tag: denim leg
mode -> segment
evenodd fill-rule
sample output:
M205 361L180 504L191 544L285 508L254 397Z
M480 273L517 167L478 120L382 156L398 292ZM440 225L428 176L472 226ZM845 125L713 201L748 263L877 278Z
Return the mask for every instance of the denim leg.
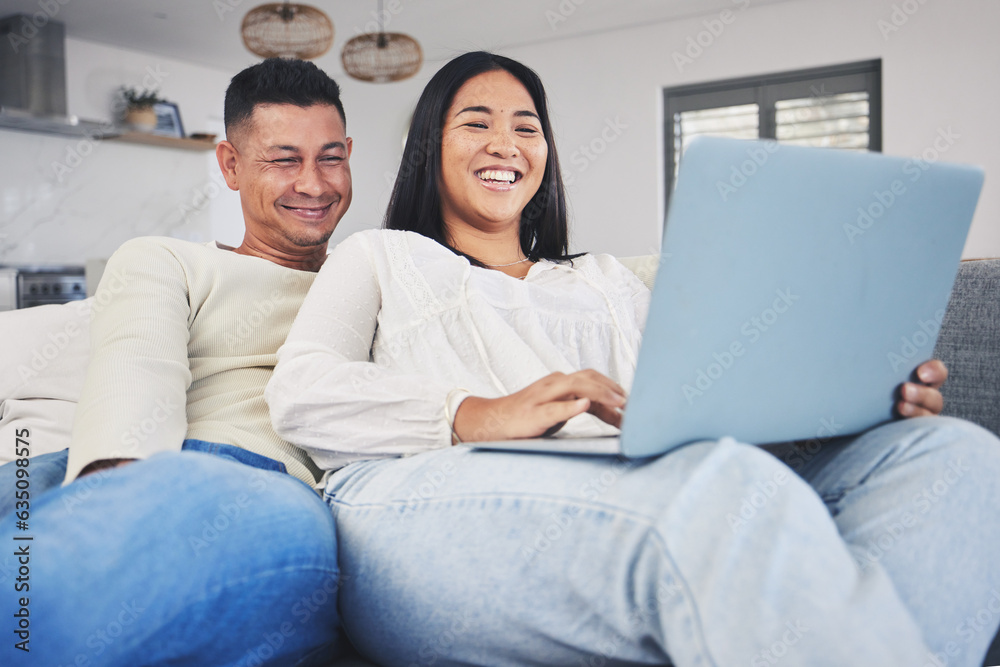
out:
M14 552L10 545L26 545L30 552L30 592L14 593L19 564L0 560L0 601L6 611L0 665L224 665L297 664L309 655L330 661L339 639L336 597L339 579L333 522L327 507L305 484L284 474L257 469L198 452L165 453L120 468L94 473L33 500L28 532L16 530L11 516L0 520L0 543L5 553ZM31 654L14 649L11 630L18 595L29 597ZM14 542L13 538L31 535L31 542Z
M57 452L30 457L27 469L31 497L37 499L41 494L61 485L65 477L68 461L68 448ZM184 451L199 451L262 469L287 472L285 464L233 445L211 442L195 439L186 439L181 446ZM0 466L0 518L15 508L19 467L16 460Z
M65 477L68 458L68 448L60 451L31 457L26 467L27 471L30 496L34 498L47 491L60 485ZM17 497L18 466L16 460L0 466L0 517L4 517L15 508Z
M941 417L896 421L849 440L840 440L782 457L813 486L825 502L862 572L877 565L884 568L920 627L931 652L919 665L978 667L1000 623L1000 566L996 563L1000 547L1000 441L990 432L962 420Z
M182 446L182 451L196 451L206 453L264 470L286 473L287 469L284 463L234 445L213 442L190 438L183 441Z
M759 449L724 440L690 445L655 459L630 464L610 458L479 451L460 446L406 458L352 464L329 479L326 493L337 523L339 556L343 580L340 602L346 632L362 654L384 665L610 665L674 663L679 666L781 665L915 667L927 653L917 627L879 562L860 572L828 512L816 493L787 467Z

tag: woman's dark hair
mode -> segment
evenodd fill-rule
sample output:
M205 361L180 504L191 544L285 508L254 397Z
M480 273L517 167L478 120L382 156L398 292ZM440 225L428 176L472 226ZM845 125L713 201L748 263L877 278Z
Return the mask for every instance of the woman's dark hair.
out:
M531 96L540 120L543 135L548 144L548 152L543 176L538 190L523 210L520 226L520 243L523 254L531 260L546 259L552 260L569 259L567 217L564 188L547 108L546 97L540 78L533 70L514 60L491 53L479 51L464 54L452 60L439 70L426 85L416 106L384 222L384 228L418 232L465 256L476 266L485 266L479 260L458 251L449 243L441 209L441 143L446 114L460 88L469 80L483 73L500 70L506 71L520 81Z
M293 59L269 58L257 64L244 69L232 78L225 95L224 120L227 137L236 128L248 124L256 106L263 104L290 104L301 107L307 107L318 104L331 105L336 108L346 127L346 121L338 84L312 62Z

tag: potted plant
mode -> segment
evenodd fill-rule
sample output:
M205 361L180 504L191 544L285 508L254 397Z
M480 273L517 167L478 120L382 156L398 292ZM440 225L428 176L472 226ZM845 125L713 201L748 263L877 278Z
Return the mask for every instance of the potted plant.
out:
M124 86L118 91L123 106L122 119L125 125L139 131L153 131L157 126L157 117L153 107L156 104L163 101L158 95L158 90Z

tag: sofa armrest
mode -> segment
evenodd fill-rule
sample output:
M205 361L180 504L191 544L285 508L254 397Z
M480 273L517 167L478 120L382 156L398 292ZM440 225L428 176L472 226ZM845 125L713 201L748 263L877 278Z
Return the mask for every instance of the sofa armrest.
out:
M660 262L660 255L656 254L625 257L617 257L618 261L631 271L652 291L655 278Z
M0 339L4 344L0 352L0 464L14 459L15 434L27 428L31 435L31 456L62 450L69 446L76 406L84 382L89 354L89 324L93 298L62 305L45 305L0 313Z
M949 378L942 390L945 399L944 414L972 421L1000 435L1000 259L967 260L961 264L945 316L934 355L945 363L949 370Z

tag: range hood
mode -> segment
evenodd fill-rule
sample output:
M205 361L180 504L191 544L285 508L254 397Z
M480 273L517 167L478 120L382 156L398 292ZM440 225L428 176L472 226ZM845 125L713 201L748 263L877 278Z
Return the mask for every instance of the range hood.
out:
M0 128L78 136L102 137L114 134L108 124L82 120L67 114L65 51L65 25L51 19L39 27L30 15L16 14L0 19L0 42L5 47L0 49Z
M108 124L94 121L81 120L75 116L57 115L50 116L38 115L19 109L0 106L0 129L6 129L72 136L86 136L92 139L107 138L119 135L120 131Z

